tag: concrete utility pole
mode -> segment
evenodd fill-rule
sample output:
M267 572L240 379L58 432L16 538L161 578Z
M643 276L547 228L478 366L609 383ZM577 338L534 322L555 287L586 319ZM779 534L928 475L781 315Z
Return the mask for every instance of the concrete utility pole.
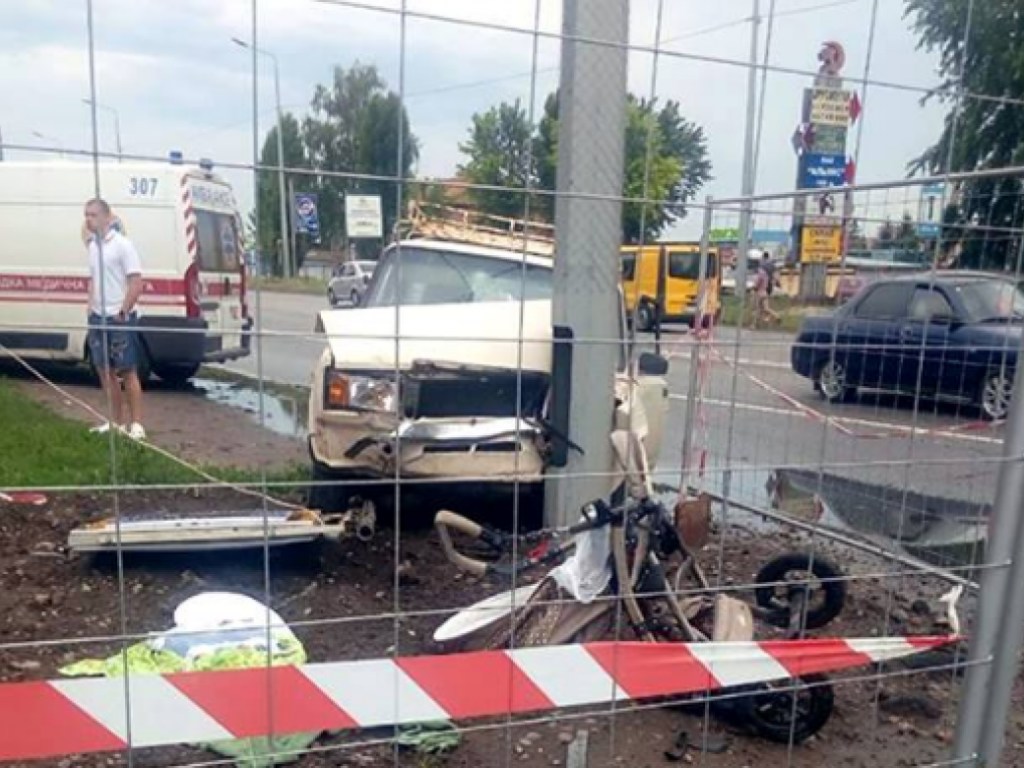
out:
M584 454L569 448L566 465L552 470L546 487L545 518L548 524L559 525L575 522L582 504L607 495L612 456L610 437L613 415L614 374L621 348L613 341L619 337L619 301L618 297L624 148L627 76L628 0L564 0L560 91L557 183L553 323L556 329L569 329L573 335L572 376L568 383L568 430L570 439L584 449ZM565 396L556 382L556 398ZM599 40L607 44L586 43L582 40Z

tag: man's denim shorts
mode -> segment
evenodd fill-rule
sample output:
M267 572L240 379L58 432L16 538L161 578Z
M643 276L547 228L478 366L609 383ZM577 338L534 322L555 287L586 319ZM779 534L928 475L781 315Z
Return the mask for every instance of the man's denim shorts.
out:
M114 317L104 317L90 312L88 317L89 329L87 339L90 355L94 366L99 370L110 368L117 372L135 370L138 364L137 314L133 312L124 322Z

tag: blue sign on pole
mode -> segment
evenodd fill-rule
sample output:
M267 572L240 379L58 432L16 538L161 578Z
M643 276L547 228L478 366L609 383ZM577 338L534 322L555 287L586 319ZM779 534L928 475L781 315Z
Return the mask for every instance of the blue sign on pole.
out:
M920 237L928 239L939 239L942 232L942 223L943 213L942 206L946 193L945 185L941 182L924 186L921 191L917 230Z
M846 182L846 156L839 154L828 154L806 153L800 158L800 189L817 189L843 186Z
M295 193L293 204L295 213L295 233L308 235L314 238L319 237L320 231L317 203L317 195L308 193Z

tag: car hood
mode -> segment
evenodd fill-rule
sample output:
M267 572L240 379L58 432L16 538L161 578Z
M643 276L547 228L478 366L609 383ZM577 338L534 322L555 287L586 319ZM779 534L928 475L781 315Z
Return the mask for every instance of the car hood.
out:
M409 368L414 361L427 361L438 364L515 369L520 366L527 371L551 372L551 303L548 299L523 302L496 302L420 305L381 307L325 310L319 313L315 331L326 334L336 368L385 370L396 367ZM401 337L396 344L396 328Z

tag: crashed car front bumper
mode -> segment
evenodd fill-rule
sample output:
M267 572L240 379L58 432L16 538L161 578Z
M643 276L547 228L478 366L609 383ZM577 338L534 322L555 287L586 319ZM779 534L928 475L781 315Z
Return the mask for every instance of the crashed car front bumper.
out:
M525 421L505 417L482 419L395 419L390 416L329 412L320 413L310 436L310 449L313 460L326 469L351 476L423 478L481 482L542 482L544 462L537 428Z

